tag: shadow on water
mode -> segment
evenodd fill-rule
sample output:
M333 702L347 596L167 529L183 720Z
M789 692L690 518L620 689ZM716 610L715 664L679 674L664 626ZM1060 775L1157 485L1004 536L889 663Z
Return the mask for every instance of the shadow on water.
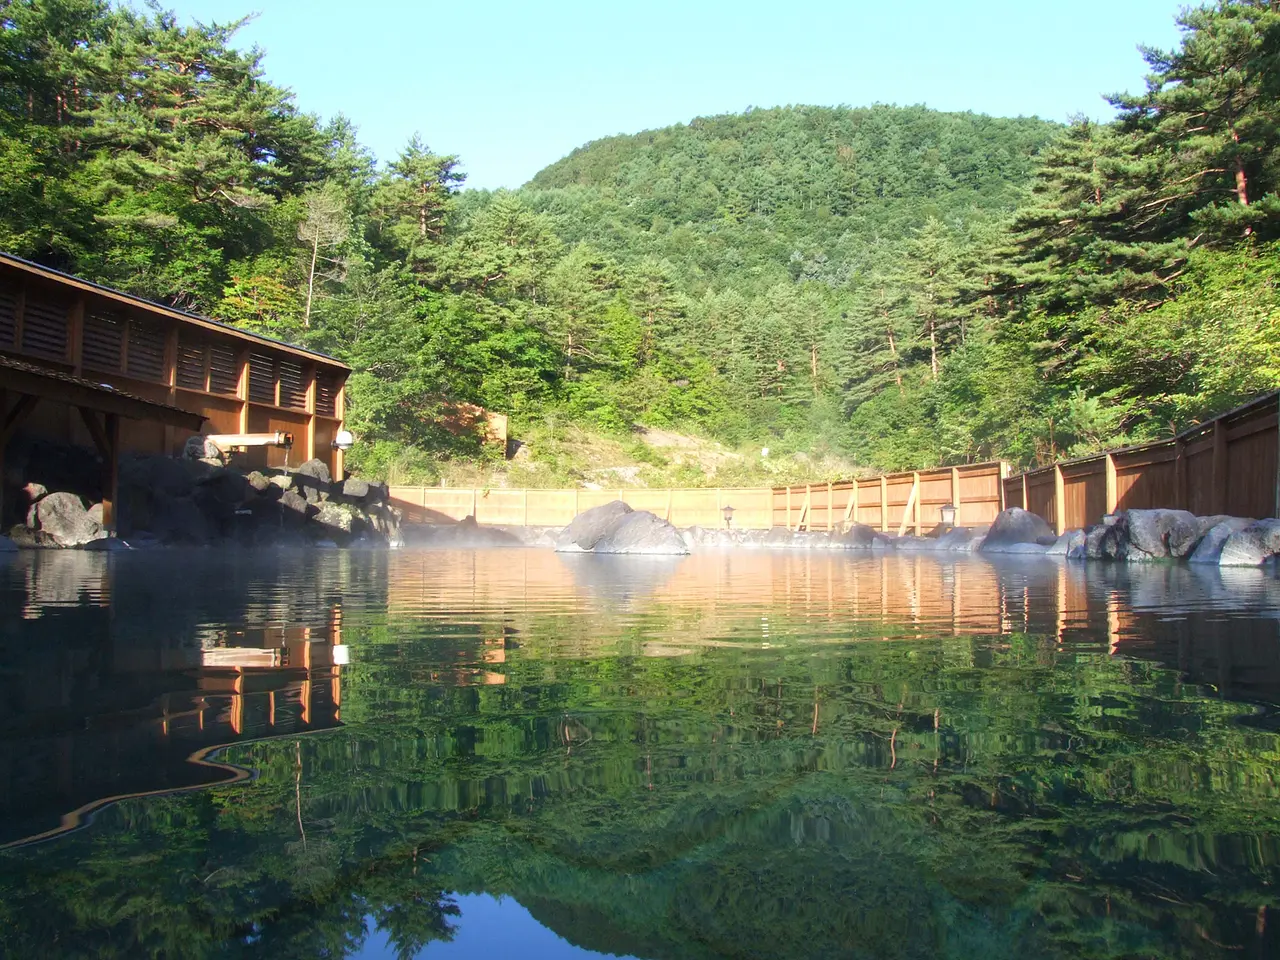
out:
M47 838L0 852L0 945L8 955L354 956L385 942L406 957L467 927L451 892L515 897L537 921L584 949L643 957L1130 957L1275 956L1280 852L1280 747L1272 730L1280 700L1280 581L1263 572L1189 568L767 553L703 554L677 560L500 551L28 553L0 562L0 843Z

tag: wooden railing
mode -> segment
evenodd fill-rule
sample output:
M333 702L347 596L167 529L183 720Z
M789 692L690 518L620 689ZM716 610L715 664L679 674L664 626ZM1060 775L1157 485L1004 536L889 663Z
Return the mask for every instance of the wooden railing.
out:
M452 522L471 516L483 525L564 526L583 510L619 499L635 509L650 511L679 527L723 527L725 507L732 507L732 527L746 529L840 530L854 523L868 524L881 531L925 533L940 526L942 505L951 504L957 508L957 525L978 526L989 524L1001 510L1001 479L1007 475L1007 464L999 462L929 470L851 481L776 488L721 488L584 490L580 489L458 489L430 487L391 486L390 497L409 522Z
M1043 517L1059 533L1098 522L1103 515L1126 509L1155 508L1184 509L1201 516L1223 514L1257 518L1280 515L1280 393L1272 393L1165 441L1122 449L1057 464L1007 478L1004 482L1004 499L1009 506L1020 506Z

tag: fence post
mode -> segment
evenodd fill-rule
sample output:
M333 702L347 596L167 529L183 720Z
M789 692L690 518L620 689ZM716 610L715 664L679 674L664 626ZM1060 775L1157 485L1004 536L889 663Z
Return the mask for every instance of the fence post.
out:
M1114 514L1118 506L1118 482L1115 461L1112 453L1106 453L1105 458L1105 514ZM1092 518L1086 518L1087 523Z
M522 492L522 502L523 524L526 528L529 524L528 493L528 488L524 488Z
M919 472L913 472L913 483L916 493L913 508L914 534L918 537L922 534L921 513L922 490L920 488L921 481Z
M887 494L887 479L883 474L880 479L881 522L880 527L882 533L888 533L888 516L887 511L888 507Z
M1063 473L1060 465L1054 464L1054 491L1055 507L1054 511L1055 531L1060 537L1066 531L1065 514L1065 485Z
M1181 439L1175 441L1175 509L1190 510L1190 500L1187 479L1187 468L1185 444Z
M957 526L964 525L961 516L961 499L959 470L955 467L951 467L951 502L956 511L955 517ZM1001 479L1000 484L1004 482Z
M1218 514L1226 513L1227 493L1227 441L1225 425L1222 420L1218 419L1213 422L1213 441L1212 464L1213 486L1213 513Z
M827 481L827 524L826 528L828 532L832 531L834 518L833 515L834 510L833 499L833 487L832 482Z
M1027 477L1027 473L1025 469L1021 475L1021 505L1023 510L1029 510L1029 501Z
M471 516L478 524L478 490L474 487L471 492Z

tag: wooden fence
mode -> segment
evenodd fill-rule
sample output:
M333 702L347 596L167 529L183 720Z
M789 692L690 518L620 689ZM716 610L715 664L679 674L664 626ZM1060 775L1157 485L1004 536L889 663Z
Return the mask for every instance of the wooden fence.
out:
M838 530L856 522L870 525L882 531L923 533L936 529L941 523L941 507L948 503L957 506L957 525L979 526L989 524L1001 509L1001 481L1008 473L1006 463L993 463L906 473L854 481L776 488L720 488L587 490L583 489L468 489L392 486L389 494L408 522L454 522L473 515L481 525L564 526L582 511L618 499L635 509L650 511L677 526L723 527L725 507L733 507L732 526L745 529L768 529L777 525L796 530Z
M1007 478L1004 482L1004 502L1022 507L1043 517L1058 533L1096 523L1105 514L1125 509L1156 508L1184 509L1199 515L1229 514L1247 517L1280 516L1280 393L1272 393L1168 440L1072 460Z

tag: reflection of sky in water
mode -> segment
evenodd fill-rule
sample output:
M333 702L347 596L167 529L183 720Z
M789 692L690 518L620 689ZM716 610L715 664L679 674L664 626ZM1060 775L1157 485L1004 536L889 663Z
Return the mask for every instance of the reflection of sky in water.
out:
M522 906L512 898L497 898L481 894L453 896L461 911L461 916L453 920L456 930L452 942L433 942L418 956L451 960L474 960L478 958L519 957L523 960L552 960L612 956L574 946L543 926ZM375 931L353 958L360 960L395 960L397 955L384 932Z

